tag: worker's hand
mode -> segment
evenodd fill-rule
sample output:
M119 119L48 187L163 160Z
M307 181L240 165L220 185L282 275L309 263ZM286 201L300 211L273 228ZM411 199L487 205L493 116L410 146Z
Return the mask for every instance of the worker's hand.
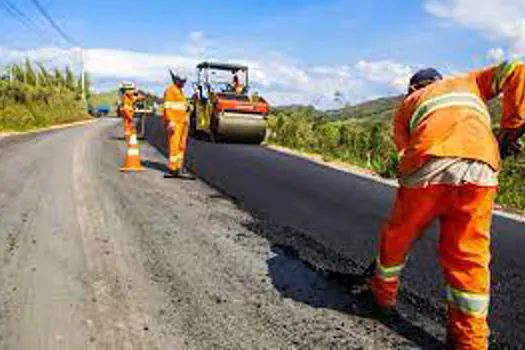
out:
M168 133L170 134L174 132L175 128L175 123L173 122L168 122L166 128Z
M517 129L502 129L497 136L499 147L500 155L503 160L510 156L516 156L523 151L523 143L518 139L522 136L523 132L522 128Z

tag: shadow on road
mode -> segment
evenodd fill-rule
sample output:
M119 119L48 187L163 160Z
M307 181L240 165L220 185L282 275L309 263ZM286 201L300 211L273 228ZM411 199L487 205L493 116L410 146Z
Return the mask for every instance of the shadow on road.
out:
M169 173L169 170L166 164L154 161L148 160L142 160L141 163L144 167L150 169L166 173Z
M374 311L374 304L368 293L361 288L356 288L356 292L343 293L335 281L329 279L321 272L312 267L310 263L301 260L298 252L293 248L286 246L275 244L271 246L272 257L267 260L268 270L274 286L284 297L303 303L315 308L327 308L339 311L347 314L376 320L393 331L419 347L426 349L444 349L445 345L436 338L417 325L413 324L400 315L388 318L378 318ZM359 280L358 276L349 274L349 279Z
M374 305L366 285L359 274L364 268L358 263L325 246L301 231L293 228L276 224L252 212L252 220L243 223L243 227L271 242L271 251L267 264L269 275L275 288L282 296L315 308L326 308L338 311L346 314L375 320L407 340L406 348L415 345L424 349L446 349L445 344L433 335L418 325L413 323L401 315L389 318L379 318L375 312ZM326 271L338 271L338 277L343 276L347 283L360 282L352 286L347 284L345 289L335 281L333 274L327 274Z
M114 136L110 136L109 139L111 141L125 141L125 138L123 136L119 136L113 135Z

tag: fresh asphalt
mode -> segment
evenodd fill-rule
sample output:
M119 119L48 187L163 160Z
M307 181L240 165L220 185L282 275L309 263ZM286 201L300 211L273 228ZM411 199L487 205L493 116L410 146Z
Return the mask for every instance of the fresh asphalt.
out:
M365 268L373 257L377 235L383 221L387 217L395 192L395 188L373 180L323 166L308 160L254 145L216 144L194 140L191 145L191 159L195 166L197 175L234 198L251 211L263 217L267 217L279 224L296 228L323 245L351 260L358 269L348 266L338 266L339 271L359 272L359 268ZM492 231L492 298L490 314L490 323L498 344L521 349L525 344L525 255L523 251L525 244L525 223L495 215L493 220ZM415 245L406 268L403 273L401 300L437 320L443 321L443 309L444 289L437 259L438 230L435 223Z

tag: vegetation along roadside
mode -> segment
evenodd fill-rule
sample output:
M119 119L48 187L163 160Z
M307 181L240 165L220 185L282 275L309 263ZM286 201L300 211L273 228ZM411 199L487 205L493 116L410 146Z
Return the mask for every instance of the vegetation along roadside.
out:
M91 117L85 112L80 78L76 77L72 69L68 65L63 69L56 68L52 70L41 64L34 65L27 59L23 64L9 66L0 79L0 131L23 131L86 120ZM86 97L89 98L89 82L86 78Z
M395 178L398 161L398 156L391 138L392 131L391 127L393 115L400 102L402 97L391 97L371 101L330 111L320 111L311 106L294 106L275 108L269 120L269 132L267 142L300 151L318 154L328 161L337 160L353 165L372 170L382 177ZM499 191L497 202L500 206L525 211L525 157L523 153L520 157L507 159L503 163L499 179ZM489 105L495 127L498 125L501 108L499 101L495 101Z

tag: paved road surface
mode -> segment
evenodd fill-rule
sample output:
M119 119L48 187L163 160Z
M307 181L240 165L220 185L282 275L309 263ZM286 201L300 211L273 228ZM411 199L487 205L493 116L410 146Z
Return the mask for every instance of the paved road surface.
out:
M354 272L368 261L376 231L389 206L392 191L385 186L258 147L238 145L214 145L203 142L192 142L190 149L198 173L206 182L163 179L164 159L156 149L144 143L140 148L146 171L135 175L117 172L124 148L117 120L99 120L95 124L41 134L0 139L0 349L377 349L440 348L444 338L439 300L440 286L435 266L435 240L433 233L419 244L406 271L401 310L405 318L381 323L372 316L369 300L357 294L343 294L335 284L311 269L311 264ZM524 343L523 294L524 257L517 252L523 244L523 225L497 218L494 237L494 304L492 321L497 342L517 349Z
M321 263L334 265L344 260L298 232L253 216L219 192L201 181L189 182L163 178L164 160L152 146L141 145L146 172L134 174L120 174L118 168L124 147L117 121L105 119L94 124L41 134L0 139L0 349L374 349L403 349L409 347L439 347L443 335L440 326L420 315L414 323L401 320L379 323L371 315L369 302L360 296L342 294L337 287L301 261L302 255ZM290 216L308 209L308 202L289 205ZM247 156L254 151L246 147Z
M391 187L364 178L321 166L309 161L256 146L222 144L218 145L196 141L191 145L198 175L238 200L254 213L271 218L278 224L291 226L300 230L308 236L351 260L349 266L337 266L340 270L352 272L367 265L373 253L376 234L389 209L395 191ZM523 250L525 243L525 224L496 216L493 221L493 263L491 324L498 342L516 348L525 347L525 257ZM403 289L402 300L438 321L443 321L442 303L444 290L437 265L437 232L435 224L418 244L412 255L403 276Z

